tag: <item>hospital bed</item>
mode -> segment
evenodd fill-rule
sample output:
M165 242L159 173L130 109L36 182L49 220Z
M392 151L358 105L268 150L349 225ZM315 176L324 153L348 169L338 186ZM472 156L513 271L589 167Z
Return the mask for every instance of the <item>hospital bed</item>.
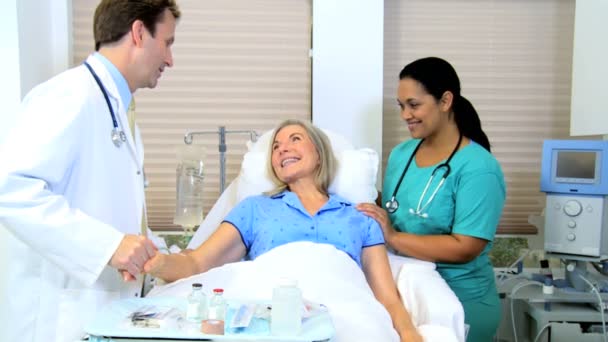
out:
M355 262L344 253L329 245L309 242L298 242L278 247L252 261L243 261L226 265L170 284L155 287L147 296L187 296L193 282L201 282L208 293L215 287L224 287L226 297L253 300L269 300L276 278L287 276L298 280L305 299L325 304L329 309L336 331L333 341L398 341L389 316L380 303L375 300L362 272ZM431 263L389 254L392 271L404 303L412 316L414 322L426 341L465 341L464 313L461 304ZM272 183L266 174L266 168L270 141L273 131L264 134L254 143L248 141L248 151L244 156L240 173L221 195L197 230L188 247L196 248L211 235L234 205L247 196L259 194L272 188ZM338 161L337 175L329 190L355 202L373 202L377 196L376 183L378 164L378 154L370 149L356 149L342 136L326 131Z

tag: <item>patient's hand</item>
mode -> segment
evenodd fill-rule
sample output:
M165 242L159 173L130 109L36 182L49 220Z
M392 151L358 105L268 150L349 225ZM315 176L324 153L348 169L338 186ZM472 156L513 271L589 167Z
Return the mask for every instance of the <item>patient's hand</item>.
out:
M167 261L167 255L161 253L157 253L154 257L150 259L145 263L143 268L144 272L165 280L162 275L163 271L166 267Z
M199 272L196 271L196 264L190 254L184 254L180 253L174 254L165 254L157 253L154 257L148 260L143 267L144 272L150 274L167 282L171 282L183 278L188 277Z

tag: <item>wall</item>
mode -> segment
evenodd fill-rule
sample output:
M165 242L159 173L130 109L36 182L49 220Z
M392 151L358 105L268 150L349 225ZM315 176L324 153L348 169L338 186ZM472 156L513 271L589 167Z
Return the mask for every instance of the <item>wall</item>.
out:
M603 102L606 90L606 81L608 77L608 65L607 61L608 51L605 34L608 30L608 23L605 18L608 11L608 0L577 0L575 17L572 86L571 113L571 124L570 131L572 136L608 134L608 110Z
M372 147L382 157L382 120L383 74L384 10L384 1L350 0L313 0L312 99L312 112L313 122L317 125L342 134L354 143L356 147ZM379 183L382 173L379 169Z
M70 2L65 0L56 1L20 0L17 2L19 22L19 33L21 88L22 97L35 85L66 69L69 64L70 30L71 25L69 21L71 15Z
M0 90L3 95L3 109L0 113L0 143L14 121L17 109L21 100L33 86L68 68L70 59L71 0L44 1L36 0L15 0L13 1L3 1L0 7L2 20L0 27L3 33L3 43L0 49L0 60L4 66L9 66L3 72L3 77L0 83Z

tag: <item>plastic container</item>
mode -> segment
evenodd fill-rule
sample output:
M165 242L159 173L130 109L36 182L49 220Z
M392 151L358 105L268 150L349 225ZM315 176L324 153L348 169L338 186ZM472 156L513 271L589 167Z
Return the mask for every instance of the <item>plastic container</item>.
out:
M173 222L174 224L182 226L188 235L192 234L195 227L201 224L203 217L203 186L204 176L203 159L204 151L198 147L189 145L181 148L178 152L179 162L176 169L176 193L175 212Z
M224 333L225 321L227 306L226 302L223 296L223 289L217 288L213 290L213 295L210 299L208 309L207 319L203 320L202 324L201 329L203 333L210 334L223 335Z
M193 322L200 322L204 319L206 319L207 311L207 300L206 296L202 290L202 284L198 283L192 283L192 292L189 294L186 315L186 320Z
M297 287L297 281L293 279L281 278L277 287L273 288L271 319L271 334L275 336L295 336L299 334L301 330L302 312L303 303L301 290Z

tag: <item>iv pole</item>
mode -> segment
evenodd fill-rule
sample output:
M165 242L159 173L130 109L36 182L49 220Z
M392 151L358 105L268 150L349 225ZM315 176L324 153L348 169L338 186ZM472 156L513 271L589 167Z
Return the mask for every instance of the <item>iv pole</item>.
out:
M194 135L199 135L218 134L219 141L218 148L220 160L220 194L222 194L225 188L225 184L226 172L225 170L226 166L225 154L227 149L226 140L226 134L249 134L250 138L252 142L256 142L258 137L259 137L258 133L253 130L226 130L225 126L219 126L218 131L201 131L187 132L184 137L184 142L188 145L192 144Z

